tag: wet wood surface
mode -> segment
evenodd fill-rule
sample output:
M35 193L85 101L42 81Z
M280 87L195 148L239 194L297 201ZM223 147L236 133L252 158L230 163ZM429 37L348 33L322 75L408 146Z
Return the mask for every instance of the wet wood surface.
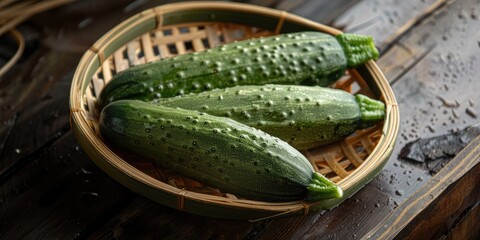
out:
M428 138L457 131L479 122L480 104L478 76L480 49L480 0L429 0L417 1L375 0L307 1L276 0L240 1L253 4L280 9L351 32L372 35L382 53L377 62L391 83L398 101L401 117L400 131L394 151L383 171L373 180L352 197L333 210L297 217L289 217L253 222L216 219L193 215L168 208L131 192L101 171L82 151L70 131L68 101L72 76L83 53L101 36L121 21L147 8L174 1L97 1L89 0L70 4L36 15L17 27L26 37L26 50L19 62L0 79L0 239L285 239L360 239L370 236L374 239L379 237L421 239L427 238L478 239L479 201L479 159L476 139L456 156L446 156L437 162L436 169L432 172L432 163L417 163L399 158L399 153L407 144L420 138ZM429 187L436 185L443 190L428 195L423 205L412 205L412 199L422 198ZM7 37L1 37L0 59L5 60L10 53L2 47L10 41ZM404 209L417 209L399 222L391 220Z

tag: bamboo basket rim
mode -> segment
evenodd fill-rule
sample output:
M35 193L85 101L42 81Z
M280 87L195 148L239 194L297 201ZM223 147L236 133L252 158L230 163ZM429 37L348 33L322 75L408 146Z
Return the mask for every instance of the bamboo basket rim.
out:
M85 102L83 94L92 75L92 68L99 68L111 53L109 49L113 44L116 38L137 29L139 25L144 24L148 25L143 32L158 29L164 26L164 17L167 13L194 10L210 10L231 11L248 14L255 14L273 18L277 20L277 24L274 30L275 34L279 34L286 22L294 23L334 35L343 33L339 30L280 10L240 3L222 2L184 2L180 3L173 3L151 8L133 16L119 24L94 43L90 49L86 51L78 65L73 78L70 94L70 121L75 136L87 154L94 154L96 158L101 158L96 160L89 155L101 167L109 167L113 171L123 174L124 182L131 180L136 181L152 189L159 190L176 196L178 209L183 210L185 199L209 204L246 209L255 209L269 212L268 217L284 215L296 212L307 214L313 209L325 204L332 205L329 200L311 203L302 201L276 203L239 199L233 199L189 191L175 187L151 177L128 163L116 154L93 133L88 123L89 116L82 108ZM380 139L377 145L364 162L346 178L338 183L344 191L356 191L360 188L359 183L373 177L371 172L383 167L391 153L397 136L399 124L399 113L397 104L392 90L384 75L374 61L370 61L365 64L367 69L372 75L375 82L381 93L380 97L386 105L386 115ZM147 192L151 196L155 196L156 192Z

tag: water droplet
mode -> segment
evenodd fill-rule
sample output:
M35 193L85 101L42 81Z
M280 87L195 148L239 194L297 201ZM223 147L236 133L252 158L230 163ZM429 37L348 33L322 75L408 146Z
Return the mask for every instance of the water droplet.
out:
M396 190L395 193L397 196L403 196L403 191L401 190Z
M94 192L80 192L79 195L78 195L81 200L82 204L86 205L87 206L93 206L97 203L98 203L100 197L98 193Z
M185 77L185 73L181 71L177 72L176 76L180 78L181 78Z

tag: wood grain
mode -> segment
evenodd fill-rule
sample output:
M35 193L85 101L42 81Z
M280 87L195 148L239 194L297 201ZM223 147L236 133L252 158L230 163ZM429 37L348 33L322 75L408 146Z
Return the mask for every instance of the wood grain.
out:
M341 15L351 7L358 1L354 0L338 0L334 1L324 0L306 0L302 1L294 0L284 0L273 6L276 8L287 11L291 13L296 14L300 16L305 16L314 21L325 24L331 24L335 19Z
M90 231L105 219L109 219L112 212L116 212L132 199L133 195L125 188L109 177L94 165L82 151L70 131L58 139L49 146L43 149L33 157L28 165L21 169L13 176L1 184L0 199L0 239L70 239L88 235Z
M456 240L473 239L477 239L480 235L480 226L478 222L480 218L480 203L477 202L477 204L467 211L465 213L462 217L458 219L452 230L445 234L445 240Z
M467 209L471 208L477 204L480 197L480 192L475 190L480 182L480 137L474 140L447 165L426 184L378 224L376 228L369 232L366 236L374 239L378 238L385 239L399 238L404 239L437 239L445 232L452 228L455 221Z
M197 239L248 239L251 235L255 236L258 229L263 227L264 222L251 223L244 221L238 221L207 218L182 212L172 209L151 201L142 197L138 197L122 211L112 218L106 224L89 236L92 239L110 239L114 238L119 239Z
M179 239L356 239L364 236L390 213L400 206L432 177L423 166L399 160L396 155L406 143L420 137L428 137L462 128L478 121L474 113L480 113L479 85L475 83L476 69L480 69L479 52L479 0L462 0L450 1L432 0L418 1L374 0L352 1L245 1L288 10L314 20L330 22L346 31L373 35L383 52L378 62L392 83L398 100L402 118L400 137L391 159L380 175L336 209L307 216L289 217L255 222L227 221L186 214L163 206L128 191L102 172L79 150L75 140L68 129L68 109L66 99L70 87L69 80L83 51L104 33L124 19L147 8L172 1L119 1L108 3L89 0L79 2L33 18L29 24L44 36L35 52L9 72L0 82L1 128L0 137L6 136L0 155L0 219L0 238L10 239L29 238L150 239L154 238ZM468 203L444 212L454 214L447 227L470 228L460 223L453 224L461 212L468 211L470 203L478 200L478 195L469 195ZM478 205L464 218L478 220ZM328 11L329 7L343 3L339 11ZM441 195L436 202L449 201L449 195ZM445 102L459 102L458 107L445 106ZM434 210L443 205L431 205ZM479 181L467 176L466 180Z
M61 61L68 66L76 63L78 57L67 54L62 54L54 52L44 52L37 60L37 64L33 69L31 74L22 80L26 82L17 82L21 89L15 89L18 87L13 87L12 91L19 92L18 96L10 92L5 94L6 105L11 103L15 110L11 112L6 112L5 117L11 117L17 115L2 149L0 155L0 172L4 172L8 168L14 166L15 162L33 153L48 143L62 135L69 128L68 92L64 90L69 84L72 74L71 69L58 67L56 62ZM25 79L31 79L31 81L25 81Z
M367 34L373 36L381 51L389 47L391 43L396 41L402 35L415 27L420 21L429 16L447 3L447 0L426 0L422 1L412 0L401 1L391 0L380 1L376 0L364 0L353 6L341 16L338 17L332 24L337 27L343 28L345 32L351 32L361 34Z

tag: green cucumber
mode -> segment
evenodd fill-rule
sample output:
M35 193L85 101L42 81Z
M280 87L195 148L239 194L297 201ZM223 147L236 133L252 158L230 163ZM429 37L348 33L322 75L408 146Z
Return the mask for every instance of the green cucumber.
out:
M299 152L285 142L262 131L245 125L228 118L213 116L200 112L156 105L136 100L121 100L109 104L102 110L99 127L101 135L108 143L143 157L152 159L155 163L164 168L172 170L239 197L253 200L279 202L302 200L315 201L322 199L337 198L341 197L343 193L339 187L323 176L315 172L307 159Z
M367 61L378 57L378 51L375 47L372 37L368 36L352 34L342 34L335 36L319 32L299 32L235 42L216 47L206 51L191 53L163 59L159 61L136 66L115 74L111 80L103 89L98 99L99 110L114 100L127 99L134 99L148 101L159 98L169 97L218 88L230 87L240 85L292 84L328 86L344 74L347 68L353 68Z
M323 145L337 141L351 134L358 129L362 129L382 120L385 114L385 106L383 102L360 95L355 96L348 92L342 90L323 87L313 86L263 85L265 86L239 86L223 89L219 89L169 98L154 100L153 103L165 106L201 111L211 115L228 117L247 125L251 126L284 140L297 149L303 150Z

